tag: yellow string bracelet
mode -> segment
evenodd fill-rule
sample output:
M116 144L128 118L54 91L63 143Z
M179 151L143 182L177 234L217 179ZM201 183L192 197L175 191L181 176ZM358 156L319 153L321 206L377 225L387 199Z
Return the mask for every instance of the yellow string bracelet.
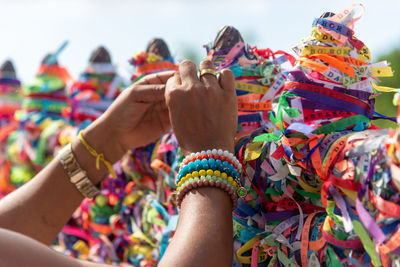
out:
M105 159L104 154L102 153L99 154L96 150L89 145L83 137L83 131L80 131L78 137L81 142L86 148L91 155L93 155L96 159L96 169L99 170L100 168L100 161L102 161L106 167L113 178L116 178L117 177L115 172L111 163Z

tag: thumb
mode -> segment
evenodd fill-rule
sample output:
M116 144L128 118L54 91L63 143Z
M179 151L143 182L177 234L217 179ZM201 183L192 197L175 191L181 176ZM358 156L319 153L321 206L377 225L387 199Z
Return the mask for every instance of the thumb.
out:
M220 75L219 78L219 83L222 89L223 89L230 92L235 91L235 79L234 75L232 71L228 69L223 69L225 70L222 70Z

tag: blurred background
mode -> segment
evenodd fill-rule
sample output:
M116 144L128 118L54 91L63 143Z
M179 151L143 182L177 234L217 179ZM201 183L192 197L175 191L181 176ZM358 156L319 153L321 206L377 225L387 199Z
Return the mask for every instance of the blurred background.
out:
M136 53L144 50L148 41L153 37L162 37L168 44L177 61L188 58L198 62L206 55L203 46L213 40L219 28L225 25L232 25L239 29L248 43L263 48L280 49L292 53L291 48L310 32L313 19L326 11L338 12L356 1L340 0L330 1L308 0L222 0L218 1L204 0L200 1L188 0L35 0L0 0L0 21L2 37L0 44L0 62L10 58L15 65L18 76L25 84L33 79L40 61L46 53L55 51L66 39L70 43L59 58L60 63L68 68L74 78L85 68L90 52L101 43L110 50L114 62L123 76L129 77L134 71L127 61ZM400 88L400 45L399 0L361 1L366 8L364 16L355 25L355 35L371 49L373 61L384 59L390 61L395 72L395 77L382 80L382 85ZM397 113L392 105L392 96L388 95L378 99L378 111L388 115Z

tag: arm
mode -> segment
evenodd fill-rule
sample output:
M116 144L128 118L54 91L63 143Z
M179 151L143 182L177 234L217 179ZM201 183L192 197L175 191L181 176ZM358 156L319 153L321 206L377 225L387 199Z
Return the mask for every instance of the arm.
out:
M106 158L114 164L128 149L148 144L156 139L169 129L169 122L167 109L164 98L165 81L173 74L167 71L166 73L147 76L123 92L102 116L87 128L84 133L85 140L98 152L103 152ZM32 180L0 201L0 227L8 229L28 236L45 244L50 244L68 220L73 212L79 205L83 198L79 191L70 183L69 178L58 159L56 158ZM95 159L77 139L72 144L72 149L76 159L82 168L87 171L89 177L94 184L98 183L107 171L102 163L99 171L95 167Z
M81 194L69 180L69 177L57 157L29 182L0 201L0 227L15 231L28 236L45 244L51 244L62 228L83 199ZM76 158L82 168L88 172L88 175L93 183L98 183L107 171L103 165L99 171L95 167L95 158L89 154L80 142L75 140L73 144L73 151ZM89 131L84 135L91 136L93 132Z
M179 73L167 82L166 98L170 113L170 119L179 144L186 155L193 152L199 152L203 150L217 148L225 149L233 152L237 121L237 107L233 73L227 70L221 73L219 83L213 75L207 74L198 79L195 64L185 61L180 65ZM179 220L176 232L161 261L159 266L231 266L233 257L233 240L232 207L231 200L228 194L220 189L212 187L202 187L191 191L183 198ZM200 69L215 69L211 61L203 61L200 65Z
M15 232L3 229L0 228L0 266L15 267L25 266L36 267L45 267L49 266L66 267L107 267L107 265L78 260L63 255L30 238Z
M233 248L232 205L228 194L217 188L206 187L193 190L186 195L182 203L182 207L176 232L159 265L160 267L167 266L232 266L233 254Z

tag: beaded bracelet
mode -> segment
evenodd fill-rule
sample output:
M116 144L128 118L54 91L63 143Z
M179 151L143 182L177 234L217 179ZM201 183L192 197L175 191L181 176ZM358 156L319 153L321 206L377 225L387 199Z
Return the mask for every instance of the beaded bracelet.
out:
M204 170L196 171L189 173L180 180L177 185L178 185L178 191L181 186L184 183L189 180L193 178L197 178L203 176L207 176L205 175L220 177L225 180L226 180L232 184L236 190L237 190L240 183L237 177L233 178L232 176L228 176L227 172L222 172L218 170L213 171L212 169L207 169L209 170Z
M188 163L188 164L183 166L180 170L177 177L177 181L175 182L179 183L182 178L186 176L186 175L195 171L206 170L210 169L212 170L216 170L227 173L228 175L237 178L241 177L238 171L233 165L226 161L222 161L219 159L215 160L214 158L210 158L208 159L196 159L193 163L193 161Z
M179 189L177 197L177 203L180 208L183 199L186 194L193 189L203 187L210 187L208 186L220 188L229 194L232 202L233 210L236 209L238 198L235 192L236 191L233 185L229 181L217 176L205 175L207 176L203 176L191 178L187 181L185 181Z
M247 194L247 190L240 184L240 174L242 171L242 166L235 156L228 151L224 151L221 149L214 149L212 150L202 151L197 153L193 153L187 156L180 165L180 169L176 179L177 189L177 198L178 206L180 206L183 199L187 192L198 187L218 187L225 191L230 195L234 209L236 207L238 196L244 198Z

